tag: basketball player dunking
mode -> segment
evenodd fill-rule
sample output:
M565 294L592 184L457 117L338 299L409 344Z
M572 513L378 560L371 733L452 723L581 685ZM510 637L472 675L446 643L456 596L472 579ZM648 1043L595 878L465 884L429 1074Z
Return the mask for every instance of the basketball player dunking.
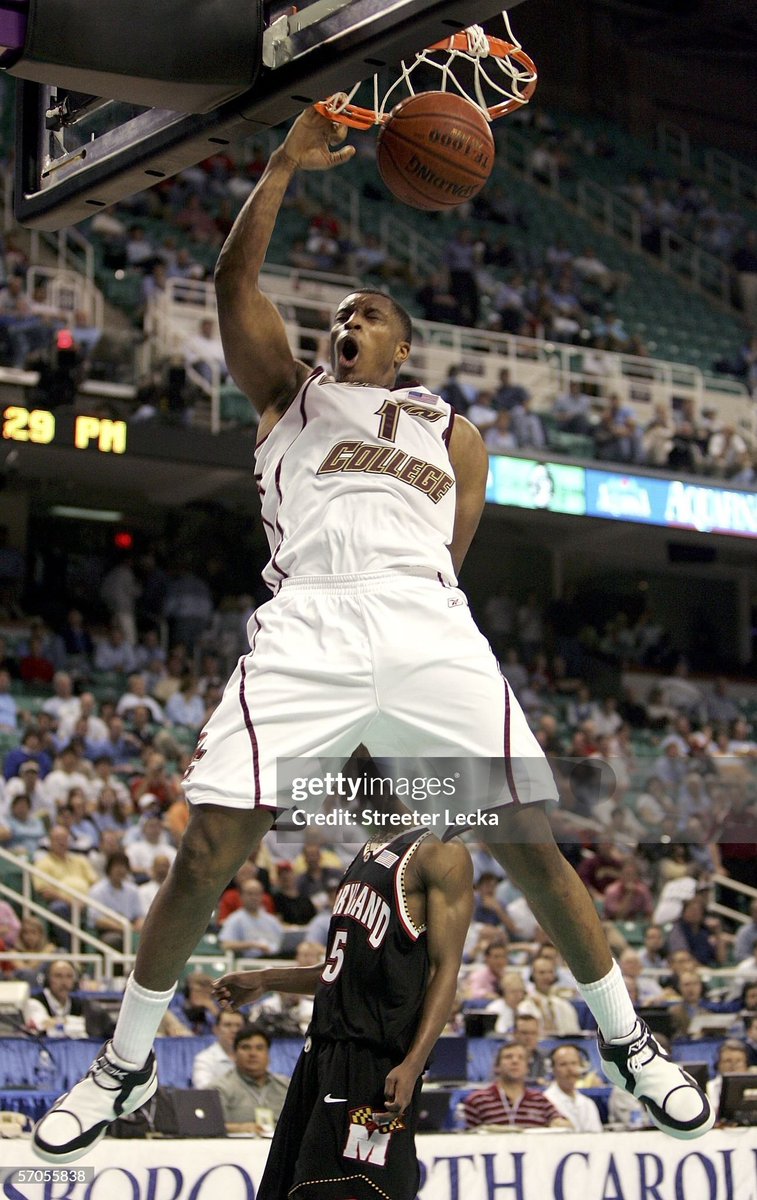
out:
M517 767L544 757L484 637L478 632L455 580L483 511L488 459L479 431L425 389L392 390L410 350L411 322L390 296L362 290L341 301L331 329L332 371L312 370L292 356L280 314L259 288L259 275L284 196L297 170L328 169L351 158L353 148L330 149L346 135L310 108L298 118L237 218L219 258L216 275L220 328L230 374L261 412L255 469L272 556L264 574L275 595L250 619L250 645L205 729L184 784L191 814L176 859L148 914L114 1034L85 1077L56 1102L35 1128L34 1147L48 1162L73 1162L101 1137L115 1117L140 1107L157 1089L152 1041L185 962L200 940L223 887L271 825L281 800L276 791L276 758L347 756L362 742L374 757L453 755L506 760L512 802L502 809L494 852L567 962L599 1027L601 1053L607 1077L644 1101L656 1125L677 1137L697 1137L715 1122L709 1103L694 1081L666 1058L634 1010L590 897L554 842L543 804L556 795L547 771L515 787Z
M472 863L460 841L440 842L431 832L416 828L362 848L344 875L335 899L324 964L308 968L274 968L229 974L217 982L214 989L223 1006L247 1005L271 990L315 995L313 1018L278 1121L256 1200L316 1200L415 1200L420 1180L414 1140L418 1117L421 1073L453 1006L464 941L472 915Z

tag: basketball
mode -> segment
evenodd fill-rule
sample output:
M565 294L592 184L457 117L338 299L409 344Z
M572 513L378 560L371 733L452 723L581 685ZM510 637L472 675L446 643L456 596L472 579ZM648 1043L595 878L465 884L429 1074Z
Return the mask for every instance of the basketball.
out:
M455 207L473 198L487 182L493 166L495 147L489 124L485 116L472 102L458 95L436 91L408 97L395 107L380 132L377 145L377 166L382 179L394 196L405 204L425 211L439 211Z

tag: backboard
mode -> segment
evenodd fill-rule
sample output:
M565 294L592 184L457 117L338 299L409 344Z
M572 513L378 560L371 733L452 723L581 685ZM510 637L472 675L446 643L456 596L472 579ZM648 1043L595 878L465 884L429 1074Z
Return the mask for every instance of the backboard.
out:
M389 68L451 32L489 20L522 0L373 0L307 0L282 11L281 1L262 5L262 64L253 85L209 111L189 114L94 96L56 84L17 80L15 212L19 222L45 230L56 230L91 217L95 212L207 158L222 148L288 120L309 104L349 87L385 67Z

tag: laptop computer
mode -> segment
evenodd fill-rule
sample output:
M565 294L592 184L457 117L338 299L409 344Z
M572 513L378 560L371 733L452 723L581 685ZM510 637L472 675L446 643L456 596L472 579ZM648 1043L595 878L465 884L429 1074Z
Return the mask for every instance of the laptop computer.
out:
M757 1126L757 1074L749 1073L729 1073L722 1076L722 1083L718 1116L719 1120L742 1126Z
M472 1038L480 1038L488 1036L493 1033L498 1017L498 1013L491 1013L475 1011L473 1012L467 1012L463 1014L466 1036Z
M186 1089L162 1087L158 1089L154 1123L155 1131L171 1137L211 1138L227 1136L220 1096L215 1089Z
M467 1077L467 1038L459 1036L446 1036L439 1039L432 1054L430 1062L426 1072L426 1079L434 1081L465 1081Z
M440 1132L449 1126L451 1115L451 1100L453 1093L450 1089L422 1088L419 1103L419 1115L417 1128L419 1132Z

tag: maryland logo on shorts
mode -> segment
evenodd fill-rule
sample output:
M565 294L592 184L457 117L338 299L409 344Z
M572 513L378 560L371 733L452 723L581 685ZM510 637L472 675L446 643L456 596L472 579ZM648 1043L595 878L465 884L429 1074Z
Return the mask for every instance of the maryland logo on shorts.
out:
M363 1106L349 1111L349 1128L346 1145L343 1151L343 1157L370 1163L375 1166L385 1166L390 1143L393 1133L406 1128L404 1119L401 1115L387 1120L377 1120L378 1115L383 1118L386 1114L378 1114L369 1106Z

